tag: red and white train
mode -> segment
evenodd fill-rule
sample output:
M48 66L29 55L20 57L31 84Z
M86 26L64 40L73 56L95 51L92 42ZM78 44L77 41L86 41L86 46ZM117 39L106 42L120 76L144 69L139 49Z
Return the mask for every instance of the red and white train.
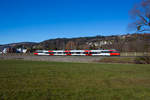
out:
M37 51L33 54L36 55L43 55L58 56L120 56L120 52L116 50L35 50Z

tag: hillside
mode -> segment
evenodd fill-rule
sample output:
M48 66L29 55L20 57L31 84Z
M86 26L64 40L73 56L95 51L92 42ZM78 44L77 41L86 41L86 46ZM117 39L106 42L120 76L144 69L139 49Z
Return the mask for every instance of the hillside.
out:
M1 46L0 47L6 47L8 46L16 48L21 47L32 49L48 49L52 50L65 49L116 49L120 51L127 51L134 52L132 51L141 52L145 52L150 51L150 34L126 34L128 35L124 35L106 36L102 36L88 37L70 38L63 38L51 39L40 42L41 43L28 42L14 43Z
M129 35L125 35L117 36L119 35L111 36L101 36L89 37L71 38L64 38L52 39L41 42L38 44L34 46L34 48L43 49L75 49L113 49L111 48L116 49L120 51L130 51L143 52L150 51L150 34L127 34Z

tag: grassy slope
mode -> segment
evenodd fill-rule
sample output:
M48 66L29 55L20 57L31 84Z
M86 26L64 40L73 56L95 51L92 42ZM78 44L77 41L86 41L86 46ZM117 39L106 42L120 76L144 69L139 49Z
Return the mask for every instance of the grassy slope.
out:
M134 64L135 63L134 59L135 61L135 57L105 57L98 61L98 62L111 63L127 63L125 64L129 63Z
M105 64L71 63L44 62L8 60L0 60L0 99L13 100L42 100L150 100L150 65L142 65L122 64Z

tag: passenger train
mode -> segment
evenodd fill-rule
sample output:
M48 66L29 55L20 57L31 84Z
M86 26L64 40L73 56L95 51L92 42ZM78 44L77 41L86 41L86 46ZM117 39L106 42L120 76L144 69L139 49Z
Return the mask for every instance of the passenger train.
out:
M35 50L37 51L33 54L36 55L42 55L57 56L120 56L120 52L116 50Z

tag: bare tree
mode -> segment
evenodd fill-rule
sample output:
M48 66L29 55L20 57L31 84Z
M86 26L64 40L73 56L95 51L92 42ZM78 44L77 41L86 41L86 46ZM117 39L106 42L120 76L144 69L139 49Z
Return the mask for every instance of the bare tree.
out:
M76 46L74 42L73 41L69 41L66 45L66 49L69 49L67 50L71 49L70 50L75 49L76 49Z
M137 28L135 29L139 32L146 32L150 31L150 0L142 0L139 4L133 5L135 6L131 9L130 13L131 17L132 18L134 22L130 24L129 25L130 29L131 27L134 28L132 27Z
M87 49L87 50L91 48L88 46L90 45L86 44L82 46L82 49Z

